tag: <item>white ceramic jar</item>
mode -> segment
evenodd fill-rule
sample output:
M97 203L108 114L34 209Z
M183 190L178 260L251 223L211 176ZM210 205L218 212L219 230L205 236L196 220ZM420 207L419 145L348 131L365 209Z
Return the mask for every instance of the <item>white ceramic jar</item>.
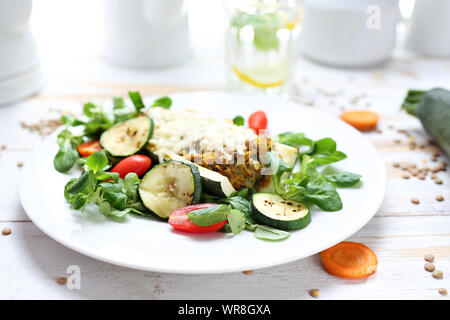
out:
M43 84L43 78L37 49L30 28L29 22L32 6L32 0L0 0L0 105L15 101L26 97L34 93L40 89Z
M363 67L378 64L388 59L395 45L396 37L396 26L400 16L397 0L305 0L305 15L300 43L300 50L306 56L316 61L329 65L341 67Z
M135 67L156 67L177 64L186 61L191 55L190 50L187 5L185 0L108 0L103 2L105 7L104 47L103 53L107 60L119 65Z
M416 0L413 14L409 22L410 24L410 29L407 37L406 44L407 49L420 54L442 57L450 57L450 0Z

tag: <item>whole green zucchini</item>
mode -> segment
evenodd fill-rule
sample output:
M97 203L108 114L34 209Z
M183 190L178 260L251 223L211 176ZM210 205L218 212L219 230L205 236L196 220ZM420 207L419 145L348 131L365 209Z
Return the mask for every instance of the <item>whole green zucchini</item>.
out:
M450 91L440 88L435 88L429 91L409 90L402 106L408 113L418 118L427 132L438 145L442 148L446 155L450 158Z

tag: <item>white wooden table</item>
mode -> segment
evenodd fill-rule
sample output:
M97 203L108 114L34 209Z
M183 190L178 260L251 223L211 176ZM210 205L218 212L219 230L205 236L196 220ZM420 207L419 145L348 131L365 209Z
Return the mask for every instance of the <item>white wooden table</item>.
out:
M128 89L140 90L144 95L196 90L221 90L225 88L225 71L221 38L198 32L193 39L196 58L182 66L160 70L131 70L116 68L105 63L88 49L82 52L72 50L77 46L62 37L57 47L50 40L56 33L63 34L74 30L51 30L43 21L44 5L36 8L34 19L37 37L41 44L48 82L41 94L27 100L0 109L0 145L6 145L6 149L0 151L0 229L7 227L12 228L12 235L0 236L0 298L7 299L221 299L312 299L307 292L314 288L320 289L320 299L450 299L438 293L438 288L450 288L450 175L448 171L437 173L444 183L438 186L429 177L424 181L414 178L407 180L401 178L402 170L393 168L392 163L406 161L417 163L419 167L435 165L429 160L436 148L431 146L409 150L410 139L396 130L405 129L411 133L418 145L425 144L428 138L417 120L399 111L399 106L408 88L450 87L450 60L421 59L397 53L392 61L378 69L348 71L326 68L300 58L294 68L299 91L296 101L338 116L342 109L365 108L374 110L381 115L379 127L380 131L365 134L381 153L387 167L388 179L386 198L380 210L372 220L348 240L364 243L376 252L380 264L375 275L364 281L343 280L329 275L322 269L318 254L289 264L255 271L249 275L239 273L212 275L181 275L136 271L104 263L81 255L55 242L35 227L21 207L18 196L18 186L21 170L17 163L29 161L32 152L43 138L20 127L20 122L34 123L43 118L51 119L57 117L55 110L80 110L80 103L91 100L101 102L115 95L125 95ZM65 277L68 265L79 265L82 272L81 290L71 290L55 281L59 277ZM424 270L424 254L434 254L436 267L444 272L444 279L437 280ZM420 199L420 205L410 203L412 196ZM446 199L441 202L435 200L435 195L443 195ZM69 9L84 10L69 4ZM219 10L216 4L209 9ZM446 159L440 155L439 161Z

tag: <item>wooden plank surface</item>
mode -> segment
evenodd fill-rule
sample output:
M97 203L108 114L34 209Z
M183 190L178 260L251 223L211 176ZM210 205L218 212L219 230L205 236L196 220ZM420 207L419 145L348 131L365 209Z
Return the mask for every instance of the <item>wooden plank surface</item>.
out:
M256 271L250 275L239 273L212 275L180 275L135 271L99 262L74 252L50 240L31 223L0 223L0 227L9 226L14 232L0 243L2 253L7 259L0 260L0 270L2 274L0 278L0 298L57 298L80 299L90 298L113 299L291 299L309 299L308 290L314 288L320 288L321 298L346 299L437 299L447 299L437 294L437 288L448 286L448 279L437 280L424 270L423 254L434 252L436 259L436 266L442 270L449 270L450 266L448 255L450 248L450 236L446 217L414 217L410 218L396 217L376 217L363 229L349 240L362 242L371 247L377 254L380 262L376 275L367 280L357 281L338 279L323 272L318 255L288 264ZM65 272L69 264L79 265L81 269L81 290L70 290L56 283L58 277L67 276Z
M0 117L2 121L0 145L5 144L7 149L0 151L0 163L4 177L0 186L1 213L0 218L0 228L9 227L13 230L12 235L0 237L1 251L7 259L0 260L0 297L9 299L20 298L41 298L44 291L44 298L86 299L95 298L115 299L119 298L176 299L196 298L203 299L260 299L309 299L308 289L319 288L323 299L398 299L449 299L436 291L441 287L449 287L448 276L441 280L434 279L423 268L423 255L433 253L436 257L436 266L445 272L450 270L450 194L448 186L450 182L448 172L439 172L444 184L436 185L431 180L401 179L402 170L392 167L393 162L406 161L415 162L421 165L430 165L429 157L437 148L428 146L424 149L410 150L407 139L395 130L400 129L409 129L418 142L425 143L428 138L421 130L418 122L405 115L377 109L382 114L381 133L370 133L366 134L381 153L386 163L388 177L387 194L382 207L373 220L349 240L363 242L374 250L378 256L380 263L376 276L364 281L353 281L338 279L324 272L317 255L285 265L259 270L250 275L239 273L216 275L177 275L137 271L114 266L85 257L62 246L50 239L32 224L18 202L17 187L21 169L16 164L30 160L31 153L43 138L20 127L20 121L32 123L44 118L51 119L59 115L54 110L79 112L80 102L92 99L100 101L127 90L132 84L105 84L97 87L101 93L74 94L44 94L13 106L0 109ZM82 290L71 290L57 284L56 279L65 275L66 268L72 264L80 265L82 272ZM160 94L178 91L179 86L140 85L139 90L145 87L144 92ZM328 105L317 107L338 114L339 110ZM412 196L420 198L421 204L415 205L409 201ZM440 203L433 198L439 193L447 199ZM187 87L182 92L199 89ZM389 89L384 94L396 95ZM402 143L395 143L394 139L401 139ZM392 124L396 126L392 129L388 128Z

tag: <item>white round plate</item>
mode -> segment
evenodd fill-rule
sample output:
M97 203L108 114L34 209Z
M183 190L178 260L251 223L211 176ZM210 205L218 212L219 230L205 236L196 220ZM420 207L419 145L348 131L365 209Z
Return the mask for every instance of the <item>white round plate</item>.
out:
M338 149L346 153L348 158L335 166L339 169L361 174L363 178L359 188L338 189L345 207L339 212L322 212L313 208L311 224L303 230L293 231L288 239L278 242L272 242L256 239L252 233L245 231L236 236L220 233L192 235L174 231L166 222L128 215L124 222L113 221L94 211L82 213L70 209L63 196L64 186L70 177L80 175L79 169L72 169L68 175L59 173L53 169L53 158L57 151L56 134L49 137L24 167L20 188L21 202L30 219L45 233L62 244L76 251L96 259L131 268L161 272L184 273L218 273L239 271L279 265L315 254L351 236L371 219L380 207L384 196L386 175L384 165L376 149L359 132L343 122L324 113L276 98L215 92L172 93L173 109L193 109L209 113L216 117L230 119L237 115L247 116L255 110L264 110L268 116L271 133L288 131L301 132L314 139L331 137L337 141ZM148 102L154 101L149 97L144 100Z

